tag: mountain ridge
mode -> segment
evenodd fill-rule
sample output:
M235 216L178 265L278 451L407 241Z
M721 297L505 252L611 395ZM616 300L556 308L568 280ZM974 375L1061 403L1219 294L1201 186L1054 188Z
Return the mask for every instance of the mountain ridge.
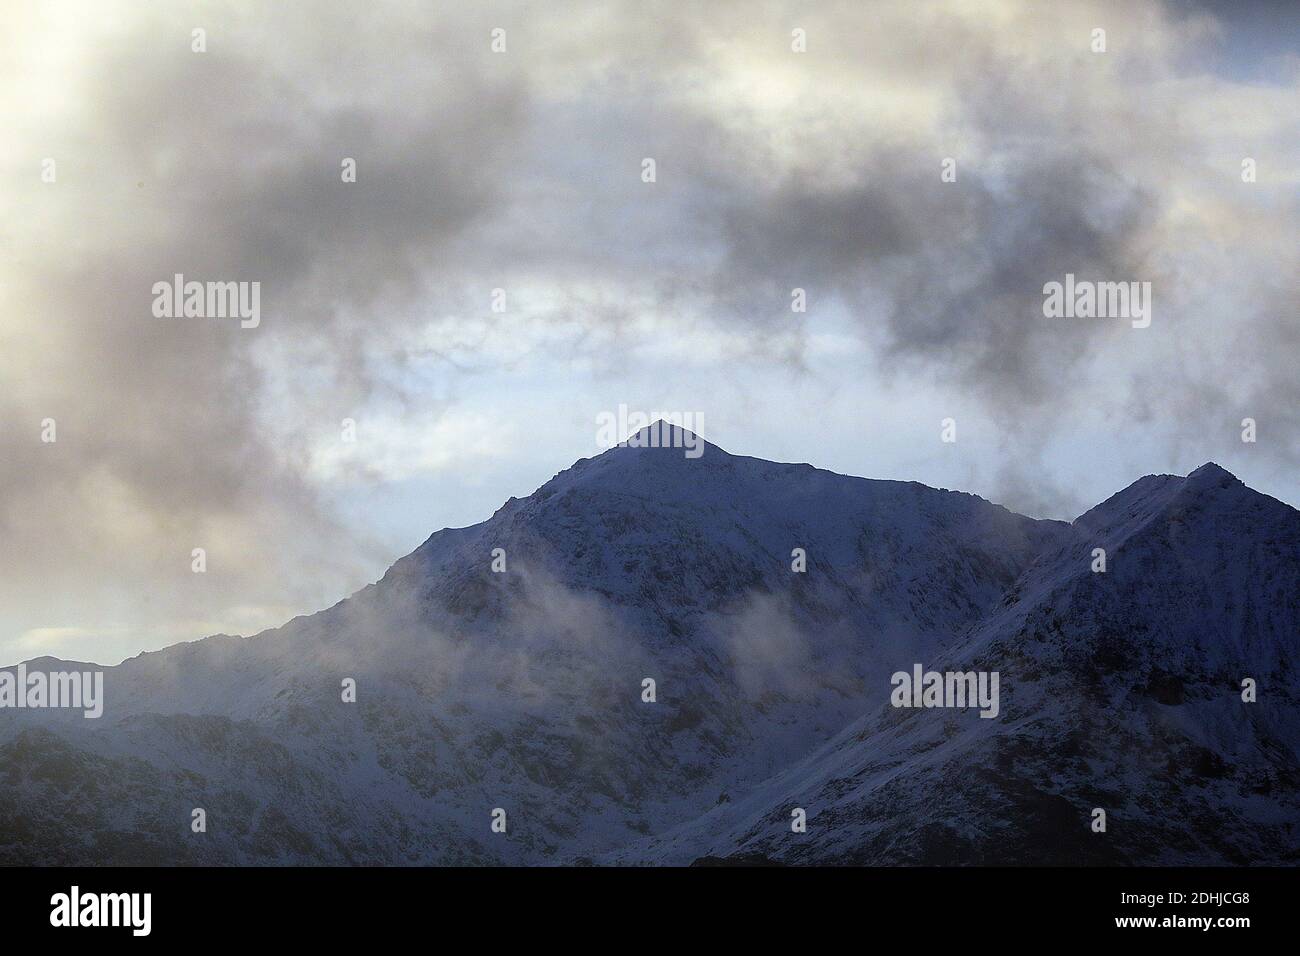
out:
M1273 816L1295 815L1298 753L1285 742L1297 727L1295 698L1278 688L1293 656L1296 512L1208 463L1188 476L1146 476L1070 523L1026 518L974 495L735 456L711 445L695 460L678 448L615 448L579 462L479 524L436 532L373 583L330 607L250 638L216 636L138 656L105 671L106 716L97 722L42 711L0 712L0 812L19 823L15 840L0 836L0 861L23 862L38 852L67 861L400 863L681 862L750 854L793 862L979 862L1039 859L1100 862L1168 857L1165 843L1081 841L1071 828L1089 778L1077 755L1104 698L1130 721L1119 756L1093 745L1088 759L1131 777L1133 754L1164 749L1216 771L1216 807L1236 806L1252 772L1274 781ZM889 708L888 675L913 664L1003 669L1002 718ZM1184 834L1184 859L1224 861L1263 851L1231 818L1221 837ZM1248 664L1270 694L1242 725L1225 680ZM790 841L787 803L798 798L818 812L814 838ZM1180 799L1184 778L1172 771L1147 788L1149 801ZM1045 775L1069 772L1054 789L1003 766L1011 753ZM215 824L208 840L191 839L185 814L202 804ZM490 808L509 807L513 839L487 829ZM1179 642L1202 616L1226 636ZM1105 574L1089 570L1098 543L1109 551ZM998 817L1000 801L1018 807L1022 826ZM1016 851L999 850L996 833L1019 832ZM340 681L356 680L356 704L340 700ZM655 680L656 700L643 701L645 679ZM503 549L504 571L492 571L494 548Z

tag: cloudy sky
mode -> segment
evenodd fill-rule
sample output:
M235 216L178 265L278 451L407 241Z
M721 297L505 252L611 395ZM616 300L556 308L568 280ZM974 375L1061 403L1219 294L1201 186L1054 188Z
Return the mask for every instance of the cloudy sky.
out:
M1140 476L1219 462L1255 488L1300 505L1300 156L1300 8L1290 4L957 2L669 3L48 2L6 3L0 55L0 664L45 654L106 662L211 632L252 633L346 597L438 528L474 523L597 448L597 415L619 408L698 413L704 436L731 452L967 490L1034 516L1071 518ZM1152 283L1152 323L1043 316L1043 285L1068 273L1092 280ZM261 320L155 317L152 286L179 273L190 279L261 282ZM1242 418L1257 420L1257 442L1241 442ZM195 547L207 550L207 574L190 571ZM952 417L958 441L940 442L940 420ZM806 290L807 312L791 311L794 288Z

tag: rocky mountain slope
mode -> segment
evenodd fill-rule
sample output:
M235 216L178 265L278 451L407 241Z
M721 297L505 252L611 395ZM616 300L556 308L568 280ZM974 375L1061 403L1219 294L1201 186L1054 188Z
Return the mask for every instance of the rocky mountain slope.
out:
M105 670L106 712L98 721L53 711L0 710L0 862L105 863L443 863L688 862L739 856L797 862L1224 861L1285 858L1298 824L1295 678L1300 512L1252 491L1212 465L1186 478L1147 477L1071 524L1028 519L970 495L734 456L711 445L696 459L675 448L620 447L579 463L475 527L439 531L377 582L329 609L249 639L220 636L151 653ZM1002 715L992 721L968 711L891 709L889 675L913 665L1002 671ZM1090 808L1108 808L1108 833L1088 830ZM790 832L790 808L807 808L808 833ZM1240 701L1241 677L1258 680L1259 701ZM1090 571L1092 548L1107 548L1108 572ZM191 810L206 810L207 833L191 832ZM356 680L356 704L340 699L345 678ZM493 809L506 811L506 833L491 831ZM792 571L794 548L806 553L806 572Z
M973 711L876 707L815 753L778 773L738 802L617 854L619 858L677 862L734 855L787 862L886 864L1292 864L1300 861L1300 707L1296 689L1300 607L1300 512L1248 488L1211 463L1186 478L1155 476L1141 480L1075 521L1076 537L1041 555L982 624L950 647L935 663L936 670L998 670L1002 688L999 720L980 720ZM791 833L790 812L796 806L808 813L807 833ZM1107 572L1093 571L1095 547L1107 551ZM1245 677L1257 684L1256 702L1241 699ZM1093 832L1094 809L1106 811L1106 832Z

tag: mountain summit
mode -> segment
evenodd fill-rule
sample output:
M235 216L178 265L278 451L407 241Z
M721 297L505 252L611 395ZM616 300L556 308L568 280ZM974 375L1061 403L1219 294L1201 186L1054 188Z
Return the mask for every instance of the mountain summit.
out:
M682 429L664 427L573 466L476 526L438 531L373 584L331 608L248 639L219 636L141 656L105 670L104 716L95 721L41 708L0 712L0 861L52 863L444 863L687 862L728 856L812 863L1168 862L1197 863L1294 862L1300 770L1296 667L1300 614L1300 512L1252 490L1212 463L1186 476L1147 476L1070 523L1024 518L972 495L731 455ZM996 720L962 709L899 709L891 703L891 674L915 668L1000 674L1001 702ZM209 829L200 837L188 829L192 808L205 808ZM1104 834L1089 829L1096 808L1111 820ZM495 808L508 814L505 834L488 826ZM791 831L792 808L806 812L806 832Z

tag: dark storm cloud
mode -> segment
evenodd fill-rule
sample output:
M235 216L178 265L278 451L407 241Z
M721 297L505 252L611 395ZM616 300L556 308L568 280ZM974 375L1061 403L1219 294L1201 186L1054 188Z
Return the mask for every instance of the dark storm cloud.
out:
M507 70L491 72L488 59L420 24L391 26L388 34L359 30L364 57L331 59L278 42L294 25L282 16L251 24L230 7L203 9L209 51L190 51L191 14L175 9L128 17L126 30L91 45L96 54L75 88L87 118L59 131L60 181L42 196L41 218L19 227L23 296L9 306L34 334L14 338L24 357L6 401L0 481L7 504L0 533L27 546L6 552L10 588L77 587L134 572L158 589L126 600L125 619L145 601L175 602L191 616L216 615L230 601L284 603L287 580L310 578L291 599L317 602L358 584L358 542L346 538L299 469L305 452L274 446L266 417L302 416L292 434L331 433L375 386L369 355L419 325L421 315L408 307L426 281L452 266L456 240L500 203L498 169L522 121L527 94ZM152 285L177 273L196 280L260 281L263 321L252 331L215 319L160 320L151 314ZM302 378L281 407L267 407L266 355L286 352ZM201 591L188 579L191 547L209 548L214 587ZM319 39L351 28L341 7L317 23ZM39 421L57 419L58 443L39 443ZM357 183L341 183L343 157L358 161ZM437 58L416 57L421 45L441 39ZM399 98L372 97L383 82L407 94ZM304 410L303 393L328 395L328 402ZM39 566L64 569L49 576L19 573ZM77 619L77 599L56 614Z
M1171 13L1157 4L817 4L489 4L460 9L413 4L280 6L231 4L44 5L16 13L6 52L36 51L8 95L15 112L3 202L5 391L0 396L0 532L13 544L0 568L18 627L81 622L79 591L104 589L94 615L123 621L220 614L231 604L312 606L357 585L368 542L349 539L310 475L317 444L378 393L421 417L437 417L442 404L411 392L407 363L437 356L448 381L492 369L483 307L493 286L509 287L520 355L542 350L615 376L641 343L644 315L744 336L726 363L762 385L774 371L806 370L810 322L791 320L790 289L807 289L813 321L829 303L843 308L877 358L863 373L955 386L996 428L1007 505L1064 507L1046 448L1063 417L1086 405L1158 420L1167 434L1200 447L1207 418L1262 406L1274 461L1295 460L1295 191L1286 192L1285 88L1244 91L1204 72L1197 59L1216 33L1204 11ZM1150 336L1114 320L1046 320L1041 287L1069 272L1086 279L1152 281L1158 300ZM180 272L190 279L262 282L260 327L152 317L151 286ZM1239 365L1223 364L1205 332L1233 322ZM1270 176L1243 194L1235 165L1249 150ZM200 587L187 570L190 547L209 546L214 570ZM1227 253L1213 245L1247 204L1250 227ZM43 185L32 172L51 153L60 161L58 185ZM1218 298L1189 294L1189 276L1220 284ZM1089 31L1106 25L1111 52L1091 54ZM57 446L37 441L43 417L59 420ZM490 52L490 29L507 28L509 53ZM208 53L190 52L190 29L207 29ZM807 29L808 53L790 51L791 28ZM657 159L659 182L640 181L642 158ZM340 182L342 158L357 160L357 183ZM942 158L956 159L958 182L940 182Z
M804 142L799 164L783 168L766 148L765 134L726 116L730 140L708 141L689 160L715 188L715 196L697 210L724 248L710 285L714 317L748 322L757 334L789 326L789 312L772 306L800 286L815 301L840 301L878 349L878 375L930 375L970 396L966 413L993 419L1000 434L1000 491L1013 506L1056 510L1087 504L1062 486L1045 456L1047 445L1081 406L1132 417L1158 405L1157 442L1149 468L1191 446L1206 458L1236 448L1237 406L1267 414L1275 431L1259 452L1274 463L1293 460L1300 432L1295 414L1296 301L1300 300L1295 255L1296 196L1284 186L1292 166L1278 150L1293 122L1274 114L1288 94L1237 88L1197 72L1224 25L1152 4L1129 7L1070 5L1060 25L1019 7L1009 22L982 30L951 22L921 41L928 55L900 64L900 74L923 81L948 71L939 140L928 125L845 128L839 137L815 135L827 122L816 99L804 100L783 119ZM1071 274L1086 280L1151 282L1157 329L1135 331L1124 320L1045 318L1043 286ZM1265 154L1278 179L1242 193L1239 156ZM1196 118L1203 97L1229 103L1244 135ZM1225 248L1205 253L1228 233L1238 212L1258 224ZM816 35L834 61L861 37ZM1235 344L1227 354L1214 348L1207 327L1233 327ZM1091 27L1107 25L1111 44L1105 55L1088 50ZM832 177L814 160L817 151L854 171ZM940 183L939 162L949 156L957 160L957 183ZM1221 294L1211 298L1192 293L1198 282L1217 283Z
M757 312L759 299L780 300L794 287L808 288L810 295L836 295L863 319L864 333L883 342L882 369L903 361L939 364L985 397L1006 403L1045 399L1088 348L1090 339L1119 331L1116 324L1049 322L1042 315L1043 285L1070 272L1092 279L1151 277L1151 270L1134 241L1151 217L1153 200L1128 187L1104 192L1094 165L1069 153L1029 162L997 189L982 181L978 168L961 167L961 188L938 185L938 156L921 168L916 154L864 157L864 180L828 190L813 177L788 181L768 195L745 193L735 197L721 224L729 245L725 268L719 272L719 298L738 314ZM880 329L870 325L873 302L884 305L886 321ZM1116 207L1103 220L1087 212L1090 207Z

